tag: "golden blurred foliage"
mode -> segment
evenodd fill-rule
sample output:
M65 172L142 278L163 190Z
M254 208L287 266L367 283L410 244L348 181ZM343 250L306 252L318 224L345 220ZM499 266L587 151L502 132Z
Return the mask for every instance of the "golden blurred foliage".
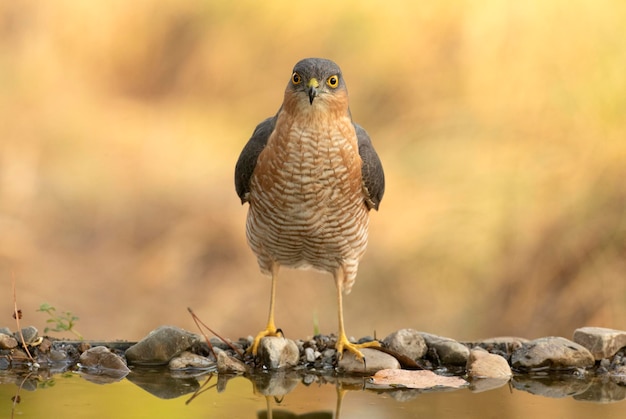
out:
M15 278L24 320L44 328L45 318L34 311L43 301L80 315L79 329L90 339L137 339L161 323L194 329L185 307L190 306L213 328L230 337L253 334L265 324L270 281L261 276L244 238L246 207L240 206L233 185L234 163L256 124L277 111L293 64L308 55L333 59L342 67L351 95L352 114L369 132L385 166L388 188L379 213L372 215L369 250L362 263L355 290L345 301L347 332L357 336L376 333L381 337L398 328L410 327L464 339L505 334L526 336L567 335L584 324L626 329L626 50L622 44L626 5L618 1L454 1L430 2L321 0L314 3L145 0L100 2L26 0L0 3L0 263L2 324L11 324L11 277ZM329 275L285 270L278 285L277 322L290 337L306 337L317 323L325 334L336 330L334 287Z

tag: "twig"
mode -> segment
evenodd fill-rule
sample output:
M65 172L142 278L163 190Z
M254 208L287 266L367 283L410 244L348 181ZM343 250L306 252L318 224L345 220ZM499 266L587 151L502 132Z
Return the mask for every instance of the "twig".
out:
M20 396L20 392L22 389L24 384L27 380L32 374L32 372L29 372L23 379L19 384L18 388L15 395L13 396L12 400L11 419L15 418L15 409L21 398Z
M21 316L20 310L18 310L16 296L15 277L13 272L12 277L12 289L13 293L14 313L14 317L16 321L17 329L19 335L24 349L26 352L30 360L33 364L33 366L38 366L37 362L34 359L29 351L23 335L19 320Z
M202 321L193 311L189 306L188 310L197 326L205 338L210 349L214 356L217 358L208 337L202 330L200 324L225 343L233 350L243 359L244 354L229 341L218 334L205 324Z

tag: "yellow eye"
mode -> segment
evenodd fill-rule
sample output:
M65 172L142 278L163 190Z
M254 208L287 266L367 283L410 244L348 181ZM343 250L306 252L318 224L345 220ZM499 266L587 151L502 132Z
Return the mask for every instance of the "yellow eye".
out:
M302 79L300 75L296 72L295 71L292 75L292 82L294 85L298 85L299 84L302 82Z
M327 85L332 88L336 88L337 87L339 83L339 79L338 76L334 75L327 79Z

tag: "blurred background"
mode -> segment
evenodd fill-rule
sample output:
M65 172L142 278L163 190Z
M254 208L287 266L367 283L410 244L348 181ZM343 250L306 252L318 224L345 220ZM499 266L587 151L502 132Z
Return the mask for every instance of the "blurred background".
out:
M379 212L371 215L370 243L352 293L344 301L347 332L351 336L385 335L404 326L465 340L511 334L531 338L547 335L570 336L576 327L593 325L626 329L626 49L623 42L626 5L619 1L451 1L429 2L320 0L312 3L153 0L96 2L20 0L0 3L0 325L14 327L11 282L14 277L24 324L45 328L47 316L35 310L44 302L81 317L76 327L88 339L139 339L158 325L171 324L196 331L186 307L191 307L208 325L232 339L257 333L266 324L270 281L261 274L245 239L246 206L241 206L233 185L234 163L257 123L277 111L294 64L303 57L318 56L335 60L342 68L350 92L352 116L369 131L385 167L388 188ZM277 323L289 337L305 338L318 326L323 334L337 331L335 289L330 274L283 270L278 284Z

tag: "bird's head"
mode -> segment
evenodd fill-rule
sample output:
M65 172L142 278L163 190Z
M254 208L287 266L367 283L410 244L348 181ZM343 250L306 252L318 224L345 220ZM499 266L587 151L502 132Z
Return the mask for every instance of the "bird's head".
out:
M319 58L307 58L298 62L295 66L285 92L285 105L289 104L302 110L315 108L332 109L339 111L347 111L348 107L347 94L346 86L339 66L331 60Z

